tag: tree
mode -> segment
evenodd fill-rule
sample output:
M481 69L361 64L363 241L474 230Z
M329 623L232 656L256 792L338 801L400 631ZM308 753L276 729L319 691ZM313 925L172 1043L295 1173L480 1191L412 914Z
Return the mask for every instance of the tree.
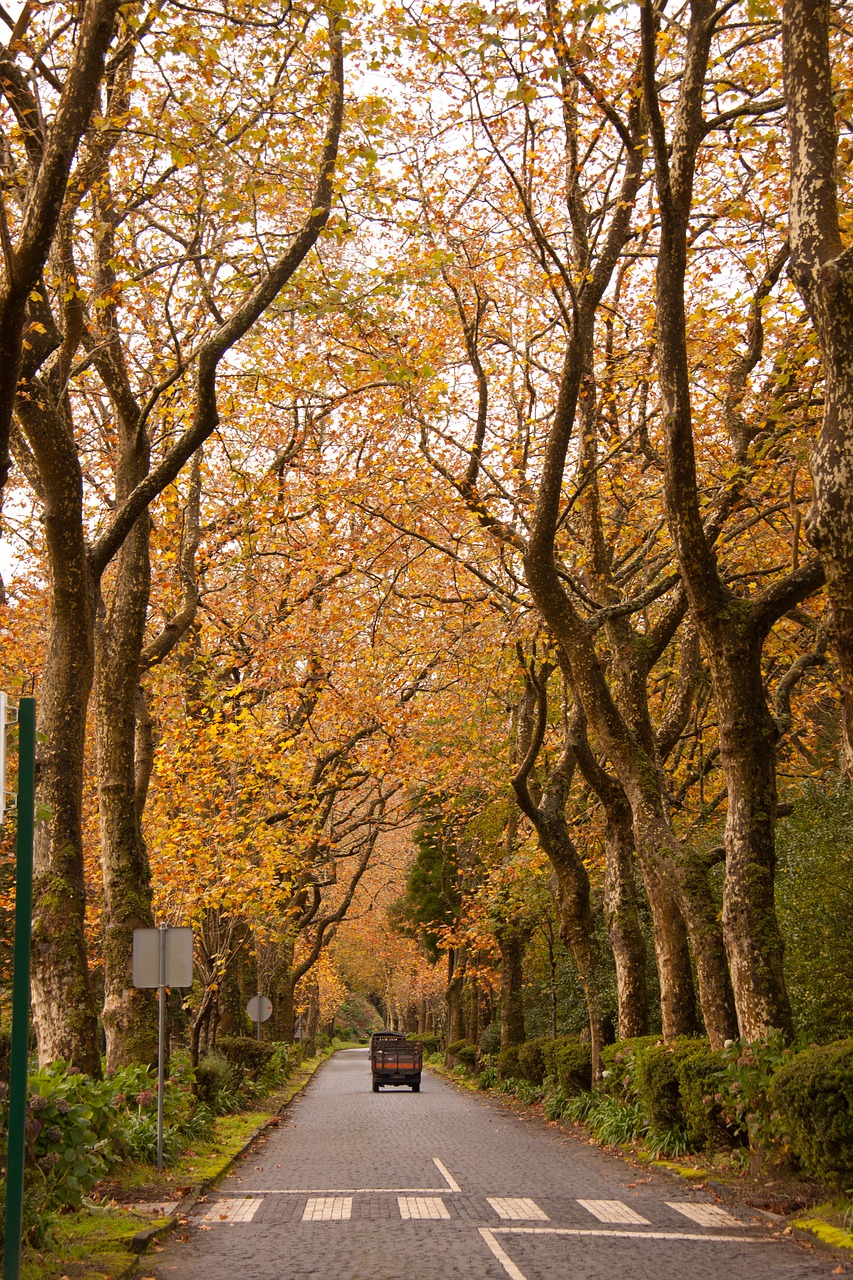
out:
M42 1061L61 1057L95 1074L99 1071L95 1012L87 974L83 929L84 901L80 820L84 729L94 661L94 631L98 597L107 567L145 516L148 504L164 489L219 423L216 381L219 364L260 318L306 258L329 218L343 111L343 51L336 10L316 15L327 29L324 60L313 30L302 31L297 45L305 49L309 68L306 91L325 100L328 110L326 135L315 144L313 187L307 194L308 212L296 210L296 230L271 232L271 253L261 268L229 275L217 304L206 281L200 286L213 302L210 317L198 330L197 314L190 307L187 354L180 344L167 356L161 379L142 390L131 385L127 354L117 339L116 279L109 251L117 216L106 178L108 162L118 140L127 105L129 61L117 67L105 108L105 121L83 191L75 191L76 210L87 191L93 191L95 316L86 317L80 305L72 219L68 216L56 256L57 288L44 291L37 304L36 340L27 354L16 404L26 468L37 476L38 496L44 507L53 590L51 632L40 700L40 730L45 739L39 761L39 796L52 815L40 828L36 841L37 913L34 929L34 1013ZM89 537L83 493L83 469L74 434L73 405L87 407L86 392L111 404L122 459L115 500L108 509L102 526ZM127 634L137 638L114 659L126 664L126 676L116 682L124 691L123 831L134 832L135 808L133 709L144 622L144 549L128 552L139 588ZM159 407L168 430L152 463L149 430ZM68 391L71 371L84 379L79 396ZM76 367L71 365L81 340L89 351ZM96 370L102 386L89 388L90 366ZM181 258L181 270L193 270L190 250ZM238 14L234 23L238 37L245 23Z
M851 529L851 478L853 471L853 363L848 335L853 324L853 262L849 243L845 245L839 208L838 137L830 39L833 9L828 0L787 0L783 7L782 35L790 154L790 270L814 325L820 345L825 379L825 401L822 427L810 461L815 493L806 523L807 537L820 555L832 611L832 639L839 661L843 716L842 766L849 782L853 780L853 533Z

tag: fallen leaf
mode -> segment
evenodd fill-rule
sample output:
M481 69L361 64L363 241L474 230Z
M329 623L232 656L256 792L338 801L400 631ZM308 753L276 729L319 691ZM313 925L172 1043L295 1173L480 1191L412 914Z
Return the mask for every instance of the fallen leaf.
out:
M843 1265L839 1264L839 1266L833 1270L833 1274L844 1274L844 1269Z

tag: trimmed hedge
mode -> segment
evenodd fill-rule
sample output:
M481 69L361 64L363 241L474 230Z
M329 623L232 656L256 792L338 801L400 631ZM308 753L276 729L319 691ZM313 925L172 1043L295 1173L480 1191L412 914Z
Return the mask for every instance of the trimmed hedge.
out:
M795 1055L776 1072L769 1089L770 1103L780 1111L782 1121L790 1134L793 1151L805 1168L816 1174L840 1179L853 1173L853 1039L822 1046L814 1046Z
M592 1062L590 1046L573 1037L561 1037L554 1040L546 1040L542 1042L542 1052L545 1069L544 1075L552 1078L565 1095L576 1094L590 1089L592 1081Z
M542 1085L546 1077L551 1077L564 1093L573 1094L591 1087L591 1054L589 1046L572 1037L561 1037L554 1040L542 1037L518 1045L508 1046L500 1051L498 1058L498 1077L501 1081L509 1079L523 1080L537 1087Z
M680 1100L679 1082L674 1053L663 1044L655 1044L639 1051L637 1055L635 1082L638 1099L644 1115L654 1126L664 1129L677 1125L684 1126L684 1116Z
M498 1057L498 1080L502 1080L522 1078L519 1055L521 1046L517 1045L511 1045L500 1050Z
M521 1075L527 1081L540 1087L546 1074L544 1047L548 1042L545 1038L538 1038L527 1042L520 1046L518 1052L518 1063Z
M258 1080L263 1069L273 1056L276 1047L272 1042L259 1041L255 1038L236 1036L234 1037L221 1037L217 1040L216 1048L233 1068L239 1073L241 1079L249 1078L254 1081Z

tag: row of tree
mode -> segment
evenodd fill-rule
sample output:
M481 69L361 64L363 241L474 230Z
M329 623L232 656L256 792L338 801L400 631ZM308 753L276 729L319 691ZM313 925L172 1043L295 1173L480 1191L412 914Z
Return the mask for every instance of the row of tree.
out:
M110 1065L152 1056L154 1003L130 984L131 932L163 910L199 926L199 1042L231 965L248 953L275 997L277 1035L292 1035L295 992L335 939L391 829L409 830L420 796L451 797L486 816L494 904L482 918L500 958L508 1025L524 930L504 885L549 866L560 929L583 988L594 1053L606 1035L599 912L614 960L620 1035L640 1034L653 1020L642 915L649 909L664 1036L705 1027L712 1043L793 1026L774 899L777 821L804 776L853 776L853 606L851 269L843 242L850 200L839 166L849 139L845 7L812 0L741 4L562 9L559 4L365 6L226 3L207 6L58 2L21 8L0 58L5 133L0 321L0 458L14 571L4 606L10 638L3 671L39 673L39 804L33 991L40 1056L99 1071L98 1006L90 961L103 970L103 1019ZM444 934L451 992L473 959ZM711 880L724 863L722 911Z

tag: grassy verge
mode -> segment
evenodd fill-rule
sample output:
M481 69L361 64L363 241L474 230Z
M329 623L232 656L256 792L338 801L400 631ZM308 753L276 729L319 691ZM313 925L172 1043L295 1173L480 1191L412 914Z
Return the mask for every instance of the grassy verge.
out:
M245 1111L216 1118L212 1140L194 1144L159 1176L155 1165L133 1163L120 1167L98 1191L102 1199L79 1212L57 1217L51 1231L49 1247L38 1251L25 1245L20 1280L115 1280L132 1272L138 1259L130 1244L137 1232L157 1226L167 1231L174 1223L174 1218L155 1219L133 1212L133 1202L171 1202L191 1199L223 1177L236 1157L240 1155L258 1132L268 1125L304 1086L327 1057L347 1045L336 1042L321 1054L298 1065L285 1083Z

